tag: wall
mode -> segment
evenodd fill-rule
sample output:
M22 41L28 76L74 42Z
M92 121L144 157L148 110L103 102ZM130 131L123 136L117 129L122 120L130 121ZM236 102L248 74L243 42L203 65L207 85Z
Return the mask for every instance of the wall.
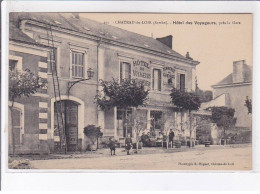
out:
M173 76L173 86L176 86L176 79L177 73L186 73L186 87L189 91L194 88L195 81L194 76L196 68L181 62L174 61L161 57L139 52L134 50L105 44L102 44L102 48L104 51L103 60L103 64L99 64L105 68L100 68L99 71L102 71L101 75L104 75L104 80L109 81L113 79L111 78L119 79L120 73L120 62L127 62L131 64L131 77L141 79L147 81L152 85L152 71L153 67L161 69L162 73L162 80L163 84L162 87L162 91L156 91L150 90L149 97L149 106L143 109L155 110L154 109L158 109L166 111L165 107L173 105L170 103L171 99L169 94L172 87L168 85L168 76ZM105 113L105 134L112 134L111 128L117 126L113 125L114 119L114 114L112 109L109 113ZM135 76L133 71L137 71L150 75L150 79L141 77ZM182 133L183 136L190 136L189 131L185 130L185 134ZM175 118L173 111L171 109L171 120ZM146 66L137 65L142 63Z
M229 98L229 102L228 107L234 108L235 110L235 116L237 119L236 126L241 127L247 127L251 128L252 124L250 123L252 122L251 115L249 114L246 106L244 106L246 98L247 95L251 100L252 98L252 85L241 85L239 86L224 87L214 88L213 95L214 97L218 96L222 94L228 94Z
M40 109L41 109L40 105L47 100L42 96L47 91L43 90L39 90L39 91L29 97L22 96L21 98L14 100L24 106L24 112L22 113L24 118L24 129L20 129L25 133L22 136L22 142L16 149L16 153L24 154L25 153L48 153L50 149L49 148L46 143L47 138L43 136L47 133L47 127L45 131L41 128L46 124L43 123L47 123L47 119L40 118ZM10 49L9 54L12 59L12 56L18 57L22 65L22 70L28 69L36 75L43 75L41 71L45 71L44 68L40 68L41 64L46 64L47 59L46 54L41 48L36 48L32 50L29 45L23 46L15 44L10 44ZM37 49L40 49L41 55L36 53L40 51Z
M185 73L186 75L186 86L188 90L192 90L195 80L192 79L194 72L195 73L191 66L181 62L140 52L132 49L109 45L102 43L99 46L98 42L59 32L53 31L54 45L57 49L57 67L59 78L61 93L61 95L70 97L67 95L68 82L73 80L71 77L71 52L75 50L85 54L85 73L88 68L92 68L95 73L93 78L90 80L77 83L70 91L70 96L74 98L82 101L84 112L79 121L82 125L79 129L79 141L85 142L84 141L83 127L92 124L98 125L102 114L99 115L97 105L93 102L98 88L97 84L99 79L110 80L113 78L119 78L119 63L126 59L133 63L133 61L144 61L149 64L149 71L152 76L152 67L156 67L162 69L162 72L174 77L175 79L178 72ZM47 76L48 84L47 94L48 116L47 122L48 124L48 141L52 150L55 139L53 136L53 121L52 114L54 110L52 105L54 97L53 89L52 76L50 70ZM163 90L167 87L164 84L162 92L150 92L151 101L156 104L157 102L169 104L170 98L169 94L171 90ZM47 45L46 29L39 28L34 26L30 26L30 33L41 43ZM114 123L114 115L112 110L102 121L105 125L104 134L113 134ZM36 72L38 67L35 62L43 59L31 57L28 62L28 66ZM39 125L39 121L35 120L30 124L32 128L37 129L36 125ZM162 81L167 84L167 75ZM32 116L32 109L30 109L28 114ZM169 68L164 69L164 67L172 67L173 71ZM82 148L84 151L85 147L83 142ZM37 106L33 106L33 108L37 109ZM38 114L34 112L36 116Z

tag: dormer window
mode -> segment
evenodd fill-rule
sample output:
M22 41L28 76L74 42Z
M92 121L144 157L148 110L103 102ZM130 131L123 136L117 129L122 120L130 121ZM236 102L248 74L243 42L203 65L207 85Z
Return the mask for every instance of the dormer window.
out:
M119 39L115 36L112 36L113 39Z
M84 27L83 27L86 31L90 31L90 29L86 26Z
M60 25L62 24L60 22L55 20L54 23Z

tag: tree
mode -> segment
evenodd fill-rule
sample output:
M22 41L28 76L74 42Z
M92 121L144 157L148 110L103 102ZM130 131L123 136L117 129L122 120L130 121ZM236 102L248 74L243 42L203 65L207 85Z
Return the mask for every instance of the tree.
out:
M226 142L226 132L230 127L234 126L236 122L236 118L234 118L235 110L232 108L225 107L221 106L223 107L212 107L208 108L212 111L212 121L217 124L217 126L222 128L224 133L224 139Z
M145 86L143 82L142 81L138 81L134 79L124 79L120 82L117 80L113 79L112 81L106 81L100 80L100 84L103 88L101 92L100 92L96 95L95 100L99 107L104 111L104 110L108 110L114 107L116 107L123 110L124 111L123 118L123 126L127 128L130 119L127 118L127 110L130 108L136 108L139 106L145 106L145 104L148 99L149 90L145 90ZM138 137L137 140L138 142Z
M142 114L141 111L136 111L136 108L134 108L133 120L132 123L133 121L134 130L136 137L136 150L138 154L138 149L140 140L141 138L142 132L144 132L144 129L145 131L147 125L146 120L147 119L145 114Z
M15 100L20 98L24 96L29 98L32 94L36 93L38 89L45 88L46 86L46 82L36 75L35 75L28 69L24 70L26 71L9 71L9 99L11 102L11 106L9 106L9 108L11 113L12 127L11 125L12 131L12 138L13 154L15 154L15 135L13 125L13 108Z
M101 128L99 127L94 126L96 125L89 125L85 127L83 133L90 139L91 143L91 145L94 145L96 141L97 142L97 146L96 149L98 149L98 143L99 145L98 141L100 137L101 138L103 135L102 131L101 133Z
M189 125L190 131L190 148L192 144L191 140L192 130L192 118L191 111L196 110L198 110L201 104L200 100L197 94L193 92L181 91L175 88L173 88L170 95L171 97L171 103L173 103L181 113L181 123L182 121L182 115L185 110L189 112L189 119L190 127Z
M213 95L212 91L208 90L202 90L198 87L197 78L196 76L195 81L195 93L199 96L201 103L206 102L208 102L212 100L213 99Z
M247 107L248 111L248 114L252 114L252 100L247 97L249 96L246 96L245 104L243 104Z

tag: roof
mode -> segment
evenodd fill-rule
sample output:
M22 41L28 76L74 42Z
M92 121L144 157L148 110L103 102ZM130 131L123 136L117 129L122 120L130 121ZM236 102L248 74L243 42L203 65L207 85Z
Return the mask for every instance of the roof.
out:
M224 85L235 84L235 82L233 80L233 73L231 73L219 82L218 83L213 85L213 87L216 86ZM252 66L246 65L245 64L246 69L244 73L244 79L243 83L251 82L252 80Z
M57 27L77 32L89 35L122 43L154 51L175 57L198 64L199 62L187 58L178 53L154 38L145 36L116 27L101 23L85 18L81 17L78 19L70 13L26 13L23 12L19 13L10 13L10 20L14 21L27 20L39 22L45 24L50 24ZM26 41L28 38L26 36Z
M204 110L210 107L219 106L228 106L228 94L224 93L220 95L211 100L212 101L202 103L200 107L200 110Z
M232 84L233 82L233 78L232 73L230 74L223 79L219 82L215 85L219 85Z
M18 28L18 23L14 22L10 22L9 29L9 39L12 40L22 42L33 44L37 43L36 42L36 41L25 34Z

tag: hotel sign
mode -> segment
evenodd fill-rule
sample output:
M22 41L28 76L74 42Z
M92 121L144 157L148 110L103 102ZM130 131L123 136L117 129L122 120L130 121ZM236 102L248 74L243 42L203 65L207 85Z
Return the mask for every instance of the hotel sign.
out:
M172 88L173 85L174 87L175 83L175 70L174 68L169 66L165 66L163 69L163 81L164 89L169 90L173 89Z
M150 63L147 62L142 60L135 60L133 61L133 65L132 72L133 78L141 81L145 84L143 85L150 87L151 83L151 68Z

